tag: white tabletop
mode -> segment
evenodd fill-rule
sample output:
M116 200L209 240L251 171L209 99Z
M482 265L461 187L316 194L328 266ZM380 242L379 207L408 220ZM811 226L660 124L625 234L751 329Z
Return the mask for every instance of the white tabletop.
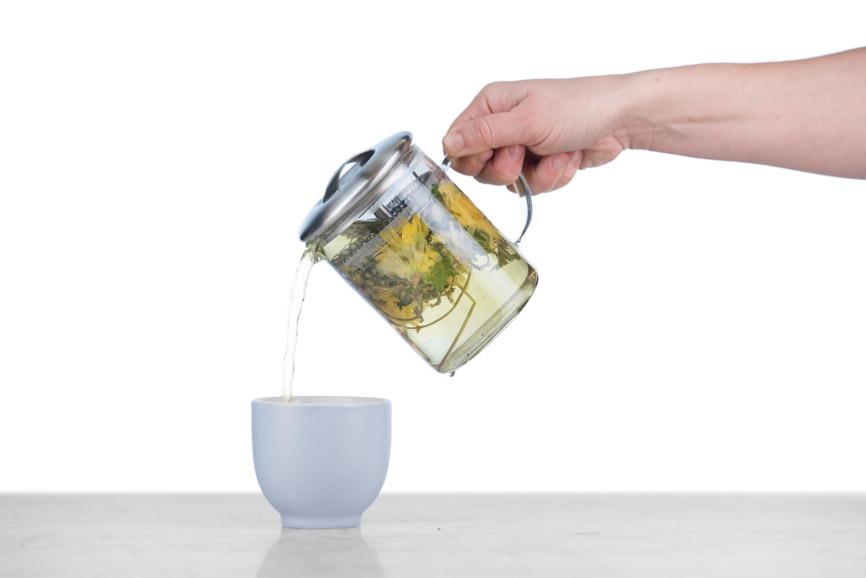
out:
M321 576L478 577L544 576L595 577L776 577L863 578L866 574L866 495L607 495L601 494L383 495L365 515L360 530L281 530L276 514L259 495L5 495L0 495L0 577L102 576L313 577Z

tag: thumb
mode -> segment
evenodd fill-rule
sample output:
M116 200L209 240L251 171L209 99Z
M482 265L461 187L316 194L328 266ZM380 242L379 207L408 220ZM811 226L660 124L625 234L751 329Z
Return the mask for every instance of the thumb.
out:
M443 147L448 155L455 158L463 157L506 146L527 144L528 131L527 126L521 117L513 112L504 112L485 115L474 119L463 121L453 126L443 139Z

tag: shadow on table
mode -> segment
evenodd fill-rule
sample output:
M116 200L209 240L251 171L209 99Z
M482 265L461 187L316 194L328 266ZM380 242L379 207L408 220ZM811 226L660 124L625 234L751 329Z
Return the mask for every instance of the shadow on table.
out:
M284 578L292 576L332 576L384 577L385 573L375 552L363 538L359 528L331 530L300 530L283 528L279 538L271 547L262 561L257 574L257 578Z

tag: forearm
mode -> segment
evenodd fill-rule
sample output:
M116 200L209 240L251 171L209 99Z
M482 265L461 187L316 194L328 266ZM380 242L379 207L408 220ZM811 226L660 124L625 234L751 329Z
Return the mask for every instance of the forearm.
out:
M866 178L866 48L806 60L760 64L710 64L641 72L625 76L630 95L624 103L619 136L627 147L705 158L751 162L848 177Z

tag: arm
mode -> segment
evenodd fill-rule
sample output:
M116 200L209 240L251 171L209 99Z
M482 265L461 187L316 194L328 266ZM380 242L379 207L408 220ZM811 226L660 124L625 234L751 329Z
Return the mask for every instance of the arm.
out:
M536 191L552 190L566 184L578 170L610 162L625 148L642 149L706 158L760 163L846 177L866 178L866 48L806 60L759 64L708 64L601 77L497 83L485 87L453 124L442 145L455 160L454 167L483 181L501 184L513 182L522 168Z
M635 105L627 116L631 116L631 147L705 158L751 162L848 177L866 178L866 48L812 59L777 63L734 65L701 65L635 74L637 87Z

